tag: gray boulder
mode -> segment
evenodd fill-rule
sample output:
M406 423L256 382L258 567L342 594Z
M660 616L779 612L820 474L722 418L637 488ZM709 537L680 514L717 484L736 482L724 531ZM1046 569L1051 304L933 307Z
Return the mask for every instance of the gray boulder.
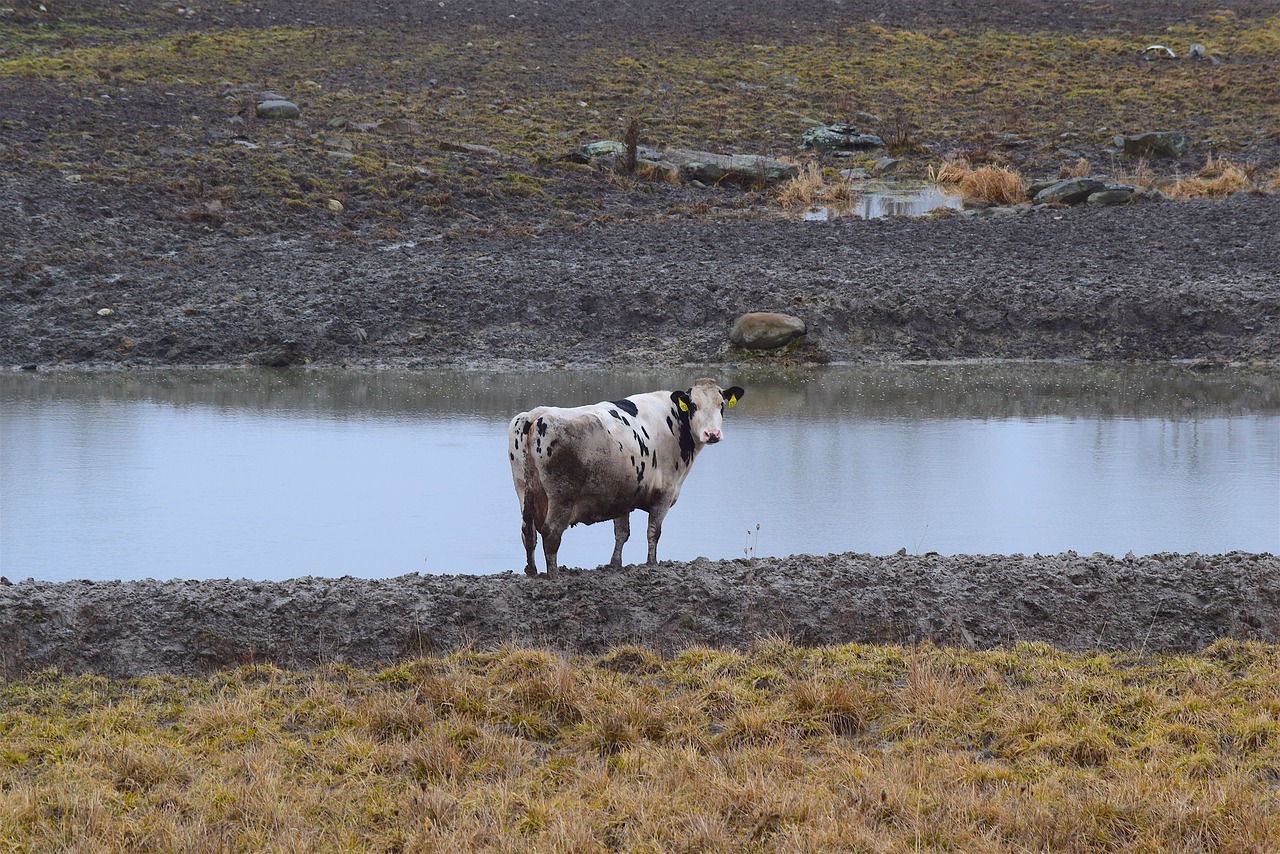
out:
M760 182L770 185L782 183L796 177L800 168L796 165L756 155L730 155L687 149L669 149L660 151L644 146L637 146L637 165L673 174L696 187L726 183L753 185ZM567 159L577 163L592 164L605 169L614 168L625 153L625 144L616 141L604 140L584 145L567 155Z
M268 119L297 119L300 115L300 108L292 102L282 99L264 100L256 105L256 113L259 118Z
M791 315L769 312L751 312L739 316L735 321L730 332L730 340L736 347L749 350L773 350L781 348L798 338L806 334L807 328L804 320Z
M1090 178L1076 178L1057 181L1035 193L1032 200L1038 203L1054 203L1070 205L1080 204L1086 201L1090 195L1108 189L1102 181Z
M1134 135L1118 135L1112 140L1125 156L1148 156L1162 158L1181 158L1188 149L1188 139L1182 132L1151 132Z
M698 181L707 185L730 183L751 185L761 182L772 185L786 182L798 176L799 168L796 164L788 163L761 156L747 155L727 155L695 150L677 149L667 149L657 159L658 164L669 164L678 169L682 178L689 181Z
M842 123L832 125L812 127L803 132L800 139L800 147L806 149L814 149L822 151L857 151L883 148L885 144L882 138L877 135L862 133L853 125Z

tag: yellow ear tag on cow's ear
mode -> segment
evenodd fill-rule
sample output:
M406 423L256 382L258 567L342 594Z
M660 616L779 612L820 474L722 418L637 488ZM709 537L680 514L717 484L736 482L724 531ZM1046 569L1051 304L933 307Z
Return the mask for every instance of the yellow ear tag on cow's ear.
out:
M682 412L688 412L688 406L683 399L679 399L678 402L679 407Z
M737 395L731 395L727 401L729 408L733 408L735 406L737 399Z

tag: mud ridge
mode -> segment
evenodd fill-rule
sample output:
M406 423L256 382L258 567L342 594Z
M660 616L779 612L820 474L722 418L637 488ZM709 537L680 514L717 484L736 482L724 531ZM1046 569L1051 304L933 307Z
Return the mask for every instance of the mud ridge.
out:
M1197 651L1222 638L1280 643L1280 558L1269 554L1169 554L1120 558L1069 552L1053 556L846 554L629 566L621 570L566 570L558 581L517 575L408 575L389 579L303 578L281 582L239 580L48 583L31 580L0 585L0 673L10 676L42 668L120 676L166 673L195 674L254 661L301 668L330 662L376 667L417 655L513 643L540 646L569 653L595 653L630 643L670 652L696 644L744 650L760 638L783 637L802 645L923 642L981 648L1039 641L1066 650L1129 650L1153 653Z

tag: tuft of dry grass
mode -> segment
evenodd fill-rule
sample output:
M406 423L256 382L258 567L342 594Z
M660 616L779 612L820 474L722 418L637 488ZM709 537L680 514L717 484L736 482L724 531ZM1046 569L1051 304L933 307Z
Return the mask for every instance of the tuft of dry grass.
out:
M1081 157L1073 164L1064 164L1059 170L1058 175L1059 179L1069 179L1089 177L1092 173L1092 164L1085 157Z
M199 679L164 677L116 680L46 671L0 683L0 838L7 850L686 850L1243 851L1280 851L1280 646L1222 641L1196 655L1066 654L1040 643L984 651L857 645L805 649L774 637L743 653L695 647L669 658L634 646L587 658L511 646L410 661L376 672L338 665L298 673L257 664Z
M824 204L847 204L853 201L857 194L850 179L843 177L838 177L828 182L821 165L812 159L799 163L799 174L773 192L773 196L776 203L789 210L801 210Z
M930 173L936 182L956 184L965 202L986 205L1005 205L1016 204L1026 200L1026 181L1017 171L1007 167L986 166L974 168L966 159L948 160L935 170L931 168Z
M1206 159L1205 165L1192 177L1180 179L1173 183L1166 192L1172 198L1182 200L1194 198L1224 198L1238 192L1246 192L1255 189L1249 168L1223 159L1215 159L1211 153Z

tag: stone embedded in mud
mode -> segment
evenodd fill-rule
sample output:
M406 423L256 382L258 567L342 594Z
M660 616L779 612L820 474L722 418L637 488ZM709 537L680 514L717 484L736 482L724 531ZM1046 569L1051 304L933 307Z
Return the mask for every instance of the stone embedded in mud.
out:
M790 315L770 312L750 312L742 315L735 320L730 332L730 340L736 347L749 350L772 350L782 348L794 340L805 335L808 329L803 319Z
M755 155L727 155L695 150L669 149L661 153L659 162L675 166L684 180L701 182L708 185L726 183L775 185L795 178L800 171L797 165Z
M1053 203L1073 205L1085 202L1089 196L1108 189L1104 182L1090 178L1077 178L1058 181L1040 190L1034 195L1033 200L1038 203Z
M1129 203L1134 198L1134 189L1130 187L1115 187L1092 193L1086 198L1086 203L1092 205L1116 205Z
M264 100L257 105L256 113L259 118L270 119L294 119L300 117L300 108L292 102L285 100Z
M422 125L415 120L405 118L389 119L372 123L372 130L378 133L400 135L419 135L422 131Z
M800 147L806 149L816 149L824 151L856 151L883 148L885 144L881 137L871 134L862 133L853 125L842 123L832 125L813 127L806 130L801 134Z
M1186 135L1179 132L1151 132L1127 136L1119 135L1112 140L1125 156L1149 156L1163 158L1180 158L1187 152L1188 142Z
M735 155L685 149L669 149L661 151L643 146L637 146L637 164L666 173L671 173L694 186L728 183L744 185L766 184L775 185L792 179L798 175L799 169L797 165L755 155ZM603 140L584 145L567 155L567 159L579 163L592 163L601 168L612 168L625 153L626 147L622 142Z

